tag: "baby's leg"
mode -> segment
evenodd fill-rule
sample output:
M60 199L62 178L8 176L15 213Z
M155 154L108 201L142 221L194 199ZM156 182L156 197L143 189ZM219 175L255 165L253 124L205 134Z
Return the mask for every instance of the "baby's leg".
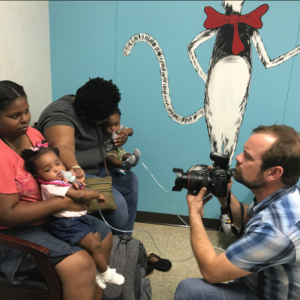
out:
M122 156L122 160L125 161L131 162L129 163L131 164L130 169L131 167L135 167L138 163L140 156L140 151L137 149L135 149L133 153L133 154L126 153ZM129 169L129 168L125 168L128 169Z
M135 149L133 153L133 154L135 157L135 161L133 165L134 168L138 163L140 156L140 151L137 149Z
M122 168L122 161L119 160L116 156L112 155L107 155L106 159L109 163L115 167Z
M106 282L115 284L120 285L124 283L124 277L116 272L116 269L110 269L108 266L102 251L101 244L101 238L99 233L97 232L94 234L91 232L87 235L77 243L79 245L86 250L87 250L95 262L98 272L96 278L96 282L102 289L106 289Z
M125 153L122 157L122 161L124 161L129 158L132 154L128 153Z
M98 271L102 273L106 271L107 269L107 263L104 257L101 246L101 240L97 238L98 237L91 232L88 234L78 242L76 243L83 248L88 251L88 252L92 257L95 262ZM99 233L98 234L100 237Z
M119 160L116 156L112 155L108 155L107 158L106 158L109 163L115 167L124 169L129 170L132 168L134 161L135 163L135 158L134 156L129 154L127 158L123 161ZM123 154L123 156L122 159L124 156Z

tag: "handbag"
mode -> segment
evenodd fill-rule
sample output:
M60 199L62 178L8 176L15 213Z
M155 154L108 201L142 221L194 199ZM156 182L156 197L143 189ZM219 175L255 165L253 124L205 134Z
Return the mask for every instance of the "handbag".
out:
M107 165L104 156L101 141L97 130L95 127L96 131L102 156L103 158L103 162L105 167L106 173L107 176L103 178L98 177L96 178L87 178L83 181L86 183L86 188L90 189L95 190L103 194L106 200L105 204L103 205L99 205L97 199L93 199L88 201L87 204L87 212L89 213L98 212L99 206L101 211L108 210L115 210L117 207L116 203L115 203L112 191L112 178L113 177L109 176Z

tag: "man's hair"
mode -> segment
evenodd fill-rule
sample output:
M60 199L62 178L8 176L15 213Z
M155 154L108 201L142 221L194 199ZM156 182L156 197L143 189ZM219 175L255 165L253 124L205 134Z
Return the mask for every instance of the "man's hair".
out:
M264 171L270 167L281 166L283 169L283 174L281 178L282 183L286 185L291 186L297 183L299 179L300 173L300 137L298 132L297 132L291 127L284 125L272 125L270 126L260 126L254 129L251 133L262 133L269 134L277 138L276 139L272 146L262 154L262 161L261 170Z
M7 80L2 80L4 81L0 81L0 111L4 110L18 98L22 97L26 97L27 98L26 94L22 86L17 84L17 83Z
M75 99L74 103L74 107L77 113L83 114L85 118L95 121L101 121L107 119L111 115L112 115L121 99L121 95L116 85L111 82L113 80L107 81L102 78L96 77L98 78L91 79L87 82L81 87L77 90Z

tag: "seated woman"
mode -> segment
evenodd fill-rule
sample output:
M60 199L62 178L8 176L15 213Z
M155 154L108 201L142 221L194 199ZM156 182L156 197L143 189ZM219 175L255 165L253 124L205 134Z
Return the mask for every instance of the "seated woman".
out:
M61 160L68 170L73 169L79 179L86 177L105 177L106 173L103 164L103 160L106 157L106 152L103 146L103 133L101 125L117 109L121 96L117 87L111 81L107 81L101 78L95 78L90 80L76 91L76 95L67 95L50 104L41 114L37 124L38 130L42 132L51 147L59 148ZM128 231L133 229L137 209L138 187L138 183L136 175L132 171L127 171L125 176L117 172L117 168L111 167L107 170L112 178L113 188L113 195L117 206L116 210L103 211L103 215L106 221L115 228ZM122 145L126 142L128 137L120 134L116 137L115 144ZM101 155L100 147L101 145L105 157ZM120 232L113 231L113 233L120 234ZM100 217L98 212L95 216Z
M1 167L0 180L0 233L24 239L46 247L50 250L50 260L57 272L62 282L64 300L101 299L102 291L99 287L95 286L96 270L95 264L89 253L77 245L73 246L54 237L44 228L49 216L65 210L72 211L81 211L86 209L85 202L76 202L68 197L55 197L43 202L37 182L31 174L24 169L24 162L20 155L21 151L35 146L45 138L36 130L29 127L30 115L27 97L22 86L10 81L0 81L0 163ZM21 282L29 273L36 274L37 268L34 258L30 255L24 255L20 252L0 245L0 264L1 272L5 273L8 279L17 284ZM112 244L112 235L109 228L102 221L87 215L89 223L100 233L103 253L108 265Z

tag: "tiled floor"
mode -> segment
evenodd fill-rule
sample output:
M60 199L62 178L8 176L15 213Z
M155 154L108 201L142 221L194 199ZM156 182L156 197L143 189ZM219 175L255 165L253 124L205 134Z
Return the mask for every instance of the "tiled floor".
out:
M172 261L172 267L170 271L166 272L161 272L154 270L148 277L150 278L152 289L152 300L173 300L175 291L178 284L182 279L189 278L202 277L198 268L196 261L193 256L192 250L190 244L190 233L188 228L140 223L135 223L134 230L146 230L151 234L154 241L162 253L159 253L148 233L144 232L134 232L133 236L144 243L147 253L154 253L162 257L162 255ZM220 246L218 245L219 241L219 231L206 231L214 247L215 246L225 249L236 239L226 237L222 231L221 235ZM223 250L215 249L218 254Z

